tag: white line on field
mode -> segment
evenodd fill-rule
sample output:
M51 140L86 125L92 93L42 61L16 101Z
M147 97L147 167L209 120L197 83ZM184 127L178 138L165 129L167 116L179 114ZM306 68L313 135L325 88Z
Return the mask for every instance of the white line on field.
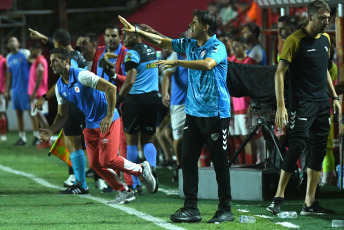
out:
M301 228L297 225L293 224L289 222L278 222L275 224L277 224L290 228Z
M179 193L179 191L175 189L164 189L159 187L158 191L161 192L162 192L168 195L178 195Z
M255 216L267 219L273 219L273 217L264 215L253 215Z
M245 213L249 213L251 211L244 209L237 209L237 211Z
M129 214L134 215L140 218L148 221L154 223L154 224L166 229L175 230L184 230L186 229L171 224L161 219L157 218L145 213L138 211L135 209L128 207L120 205L112 204L107 204L107 200L89 195L81 195L83 196L78 196L84 198L85 198L96 201L98 202L120 210ZM23 172L22 171L18 171L8 167L0 165L0 169L6 172L26 177L33 180L39 184L50 188L59 189L61 188L48 182L43 179L39 178L32 174Z

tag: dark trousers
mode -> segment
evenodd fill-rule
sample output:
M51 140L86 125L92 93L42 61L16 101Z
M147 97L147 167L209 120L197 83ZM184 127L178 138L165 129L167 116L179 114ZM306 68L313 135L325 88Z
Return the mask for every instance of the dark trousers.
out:
M307 141L309 146L309 159L307 165L307 167L316 171L320 171L321 169L323 160L326 154L327 143L331 120L330 119L330 105L329 101L299 101L290 107L289 116L289 127L288 138L289 148L282 165L282 170L289 172L294 172L296 162L302 152L305 148Z
M187 114L185 124L182 145L182 156L181 156L183 175L183 189L185 197L184 207L186 208L197 209L198 179L198 168L197 164L203 145L206 143L210 151L210 155L216 174L216 178L218 185L219 209L230 209L231 192L230 187L230 183L229 166L227 156L227 136L230 118L221 119L218 117L195 117Z

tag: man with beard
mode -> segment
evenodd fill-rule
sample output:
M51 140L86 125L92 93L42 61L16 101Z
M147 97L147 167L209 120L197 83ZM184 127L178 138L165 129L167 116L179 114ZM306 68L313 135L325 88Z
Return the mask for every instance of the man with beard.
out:
M333 210L328 210L320 206L319 202L315 200L315 193L323 161L326 151L328 134L330 129L330 106L328 94L332 97L333 101L334 112L341 116L341 107L339 103L339 99L334 89L330 75L327 69L330 49L330 38L328 34L324 32L329 23L330 13L330 9L327 3L323 0L317 0L312 2L308 6L308 17L309 21L305 28L303 28L288 36L284 44L275 76L275 86L277 105L276 117L275 121L278 128L283 128L290 117L288 138L289 148L282 165L281 173L278 188L274 200L267 208L269 212L276 214L280 212L280 208L283 202L285 189L290 178L295 169L294 167L297 160L308 142L310 147L310 158L307 165L307 189L304 203L300 215L320 215L333 214ZM289 67L290 73L289 107L289 117L285 107L284 100L284 76Z

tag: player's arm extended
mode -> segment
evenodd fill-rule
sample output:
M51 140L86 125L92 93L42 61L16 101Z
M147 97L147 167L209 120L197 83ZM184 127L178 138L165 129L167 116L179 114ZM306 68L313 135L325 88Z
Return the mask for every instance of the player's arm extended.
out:
M122 17L120 16L118 16L118 17L120 21L123 25L124 26L123 31L125 31L131 33L135 33L146 41L161 48L170 49L172 50L172 39L166 38L163 37L156 34L146 32L138 29L133 26Z
M214 68L217 64L215 60L211 58L207 58L203 60L191 60L193 61L187 60L160 60L155 62L155 63L160 65L166 69L171 68L175 66L181 66L190 69L197 70L208 71Z
M39 129L40 133L40 137L41 141L48 141L52 135L53 134L62 128L63 126L66 122L68 118L69 103L64 103L66 104L59 104L58 106L58 110L57 114L53 123L50 127L49 129Z

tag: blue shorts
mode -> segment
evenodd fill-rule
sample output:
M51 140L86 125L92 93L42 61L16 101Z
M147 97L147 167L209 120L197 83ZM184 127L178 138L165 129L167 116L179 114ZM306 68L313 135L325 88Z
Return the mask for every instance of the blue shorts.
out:
M30 99L29 95L25 92L12 91L12 97L13 109L16 110L30 110Z

